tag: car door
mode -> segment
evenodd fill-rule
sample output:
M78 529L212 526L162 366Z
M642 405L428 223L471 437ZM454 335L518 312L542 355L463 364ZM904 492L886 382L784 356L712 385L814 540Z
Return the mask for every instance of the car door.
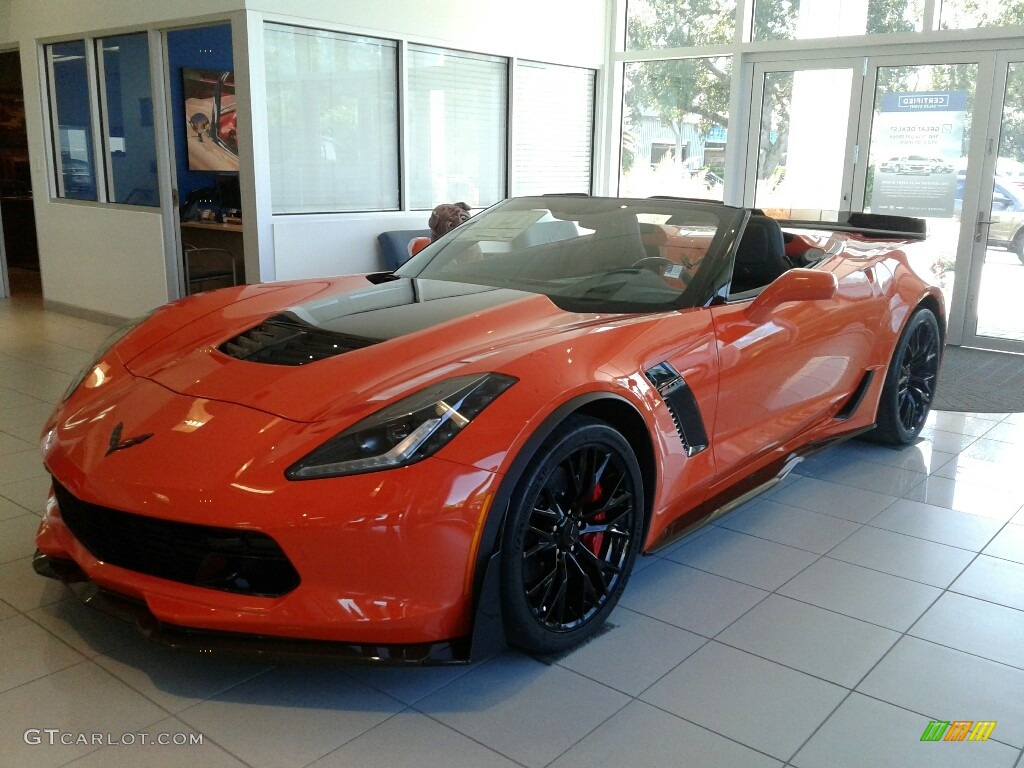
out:
M719 359L719 399L712 437L719 486L783 456L778 451L795 437L832 418L865 375L884 301L870 269L851 268L836 256L823 264L836 268L839 287L832 299L791 301L764 309L750 297L711 307Z

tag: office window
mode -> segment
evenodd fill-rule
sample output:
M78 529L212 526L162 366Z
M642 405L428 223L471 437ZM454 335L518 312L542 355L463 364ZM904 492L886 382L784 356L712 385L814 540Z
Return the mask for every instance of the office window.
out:
M923 27L924 0L835 0L755 0L752 36L754 41L805 39L921 31Z
M397 209L399 205L397 45L394 41L268 23L265 30L265 52L272 205L273 213L299 213Z
M97 193L85 42L78 40L46 45L45 51L52 125L52 138L57 176L57 197L97 201Z
M699 58L628 63L625 68L621 159L619 191L623 196L636 197L663 195L724 199L725 154L729 123L729 112L731 59L727 57Z
M159 202L148 39L145 32L99 39L96 43L105 161L107 165L107 199L111 202L138 205L157 206Z
M673 48L683 48L732 43L735 36L737 0L628 0L626 23L626 50L643 50Z
M940 29L970 29L978 27L1024 25L1024 3L1004 0L941 0Z
M429 209L442 202L464 201L474 207L488 206L504 198L506 189L507 81L507 60L503 58L409 44L407 60L408 83L407 108L409 200L411 209Z
M541 194L549 192L591 192L591 181L594 114L595 73L591 70L525 61L517 63L515 78L514 147L514 176L512 194L517 195Z

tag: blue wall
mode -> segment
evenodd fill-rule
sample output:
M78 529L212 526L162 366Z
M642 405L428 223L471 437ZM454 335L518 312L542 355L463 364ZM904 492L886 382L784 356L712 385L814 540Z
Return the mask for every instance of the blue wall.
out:
M181 203L193 189L215 186L218 172L189 171L186 125L183 99L182 68L204 68L224 71L234 70L230 24L171 31L167 34L171 106L171 119L174 131L177 183Z

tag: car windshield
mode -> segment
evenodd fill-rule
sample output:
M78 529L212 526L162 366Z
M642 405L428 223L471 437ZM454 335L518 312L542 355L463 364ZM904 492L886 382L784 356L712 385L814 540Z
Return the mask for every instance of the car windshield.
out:
M542 293L564 308L581 311L648 311L704 304L716 273L720 272L743 218L744 210L705 201L654 199L643 200L573 196L548 196L509 199L474 217L418 254L394 273L399 277L442 280Z

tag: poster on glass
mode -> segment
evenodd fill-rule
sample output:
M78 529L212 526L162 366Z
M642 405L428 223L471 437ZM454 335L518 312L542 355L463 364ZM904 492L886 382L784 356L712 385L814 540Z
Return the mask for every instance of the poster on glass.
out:
M234 77L233 72L206 69L184 68L182 72L184 108L188 150L188 168L193 171L238 171L237 119Z

